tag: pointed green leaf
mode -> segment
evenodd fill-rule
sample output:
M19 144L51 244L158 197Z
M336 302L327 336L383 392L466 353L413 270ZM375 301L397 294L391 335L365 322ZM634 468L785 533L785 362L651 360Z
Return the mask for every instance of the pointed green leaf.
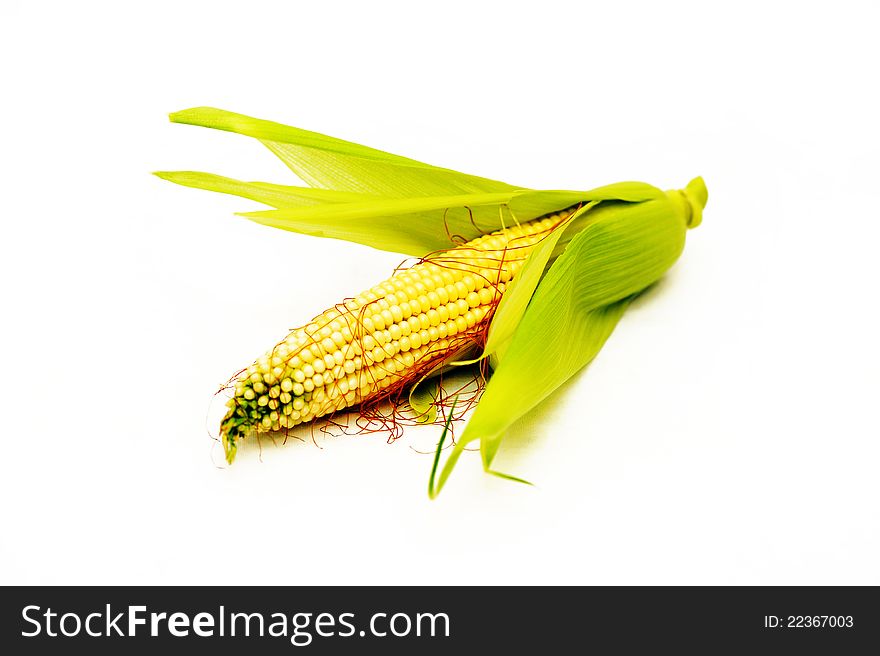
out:
M277 224L289 219L292 222L313 220L319 217L325 217L329 223L339 220L353 220L370 219L380 216L397 216L436 211L442 212L454 208L489 206L493 207L509 202L516 192L505 192L501 193L474 194L454 196L440 196L405 198L392 198L378 197L347 203L340 203L329 206L314 206L261 211L241 214L251 219L272 218Z
M243 213L246 218L264 225L315 236L336 238L361 243L375 248L417 256L452 247L451 236L456 234L467 240L480 233L474 226L478 217L492 230L496 229L499 205L508 202L515 192L434 197L384 198L359 202Z
M487 468L486 473L497 477L506 480L532 486L535 485L529 481L525 479L494 470L488 469Z
M583 313L572 311L565 313L560 321L545 321L541 327L533 321L527 324L528 312L514 338L504 360L494 373L482 396L475 412L446 462L437 481L436 494L442 489L465 447L476 440L480 440L484 469L489 470L493 459L505 431L516 421L530 411L596 356L622 316L631 299L627 299Z
M296 207L245 213L241 215L260 224L315 236L348 240L385 250L420 256L454 246L453 235L466 242L482 234L498 230L515 219L522 222L561 209L559 192L515 191L448 196L400 198L375 198L355 202ZM520 212L512 217L506 207L517 204ZM572 191L566 198L577 198Z
M445 422L441 436L438 442L429 479L428 488L428 492L429 498L434 499L442 487L442 483L435 485L437 471L438 471L441 454L448 433L449 433L458 397L456 397L453 401Z
M158 177L184 186L238 196L259 202L277 208L288 208L319 205L329 203L355 202L376 198L369 195L306 187L283 185L261 182L246 182L214 174L191 171L161 171L153 173Z
M513 422L536 406L593 359L601 349L629 305L631 297L579 315L573 312L562 321L539 327L534 324L527 324L519 345L512 344L508 356L498 369L496 375L509 365L489 397L489 403L479 419L470 426L472 435L479 436L484 467L490 467L505 432ZM512 386L528 384L515 398L509 396ZM508 412L503 418L498 411L503 403ZM541 367L536 363L546 363L550 366ZM471 436L463 435L461 439L466 440ZM551 344L540 340L554 340ZM510 414L511 406L517 410Z
M259 139L299 177L313 187L397 197L463 194L511 190L515 188L505 183L429 165L421 162L317 133L209 107L198 107L170 114L170 119L174 122L196 125L233 132Z

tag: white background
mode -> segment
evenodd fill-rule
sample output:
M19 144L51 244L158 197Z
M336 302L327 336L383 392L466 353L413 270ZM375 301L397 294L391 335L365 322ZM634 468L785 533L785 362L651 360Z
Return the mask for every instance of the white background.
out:
M1 583L272 583L880 584L880 475L878 300L880 224L877 6L874 2L644 3L376 3L50 3L5 1L0 5L2 238L2 522ZM690 233L686 253L658 288L631 308L594 364L508 435L497 468L535 481L534 489L485 476L476 453L465 456L438 501L426 499L433 429L412 430L391 446L380 436L334 438L245 451L229 470L211 440L212 394L228 376L327 305L388 276L400 256L263 228L232 215L258 207L247 201L177 187L149 175L157 169L207 170L245 179L297 182L265 148L244 137L166 122L167 112L206 104L304 127L448 167L537 188L585 189L630 178L669 188L703 175L711 193L702 226Z

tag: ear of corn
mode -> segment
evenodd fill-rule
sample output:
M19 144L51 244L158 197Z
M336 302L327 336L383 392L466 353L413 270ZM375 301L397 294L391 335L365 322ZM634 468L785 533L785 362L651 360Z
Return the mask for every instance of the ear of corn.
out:
M234 395L228 402L228 411L221 425L221 435L228 462L233 462L238 442L253 430L258 433L283 430L370 400L392 386L410 384L449 358L479 347L496 305L534 247L565 219L567 214L554 214L476 239L403 270L382 283L325 311L305 326L294 330L248 368L233 383Z
M228 461L233 461L238 444L247 434L281 430L388 395L389 390L413 385L441 365L487 356L494 370L477 409L436 480L432 472L431 495L440 491L465 446L479 439L485 470L499 475L490 468L505 431L518 418L536 406L596 355L632 299L662 276L682 252L686 230L699 224L708 194L700 177L683 189L666 192L640 182L625 182L585 191L533 190L437 167L328 136L212 108L197 108L170 115L173 121L229 131L258 139L284 162L308 187L241 181L199 172L164 172L156 174L178 184L236 195L263 203L272 209L242 215L260 224L316 236L342 239L423 258L421 262L380 284L325 311L306 326L293 331L236 378L221 432ZM414 393L411 406L424 411L431 406L430 394Z

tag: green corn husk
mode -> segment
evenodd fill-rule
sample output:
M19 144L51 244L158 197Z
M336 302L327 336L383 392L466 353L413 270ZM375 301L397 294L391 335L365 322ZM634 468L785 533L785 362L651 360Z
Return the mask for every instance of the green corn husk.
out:
M634 297L658 280L682 253L687 229L699 225L708 196L702 178L695 178L682 190L664 191L640 182L619 183L587 191L538 191L437 167L323 135L211 108L195 108L170 115L172 121L239 133L260 140L309 187L240 181L201 172L160 172L155 175L179 184L235 195L261 202L272 209L241 215L260 224L310 235L348 240L380 249L421 257L450 247L450 233L471 241L482 233L503 230L511 221L524 222L569 208L579 208L560 226L535 246L494 312L480 359L488 357L493 372L473 415L442 469L439 465L439 448L428 492L432 497L439 493L465 447L479 440L484 470L492 474L522 480L492 471L491 465L506 430L594 358ZM437 396L413 382L412 407L431 408Z

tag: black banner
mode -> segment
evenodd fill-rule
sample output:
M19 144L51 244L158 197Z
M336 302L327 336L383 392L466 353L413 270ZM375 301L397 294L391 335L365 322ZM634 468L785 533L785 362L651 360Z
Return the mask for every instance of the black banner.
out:
M547 587L439 588L411 587L8 587L2 589L0 648L6 653L61 653L73 649L87 649L89 654L115 654L130 648L161 649L162 654L191 653L193 649L210 649L212 653L348 653L379 649L386 654L448 654L453 649L483 647L515 653L581 653L595 649L625 652L650 646L676 653L714 653L720 648L796 650L800 653L851 653L880 647L880 600L877 587L701 587L551 588Z

